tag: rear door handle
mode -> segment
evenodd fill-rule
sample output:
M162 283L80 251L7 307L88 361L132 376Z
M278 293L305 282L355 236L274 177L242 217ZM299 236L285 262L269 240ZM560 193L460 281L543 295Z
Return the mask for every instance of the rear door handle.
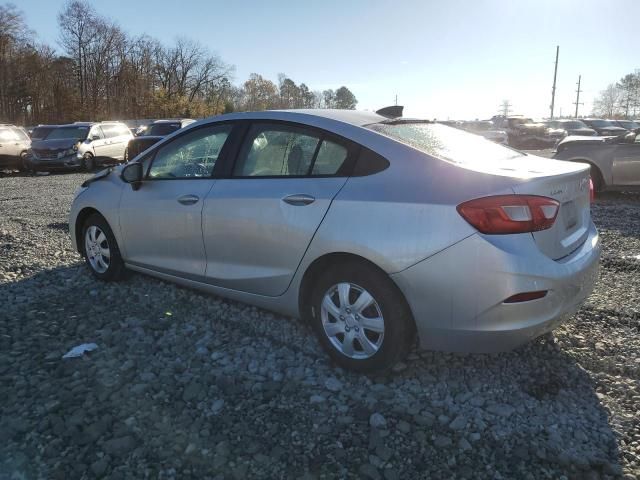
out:
M305 194L295 194L284 197L282 200L290 205L299 206L303 206L308 205L314 202L315 198L313 196Z
M199 201L199 197L195 195L183 195L177 199L178 202L184 205L192 205L198 202Z

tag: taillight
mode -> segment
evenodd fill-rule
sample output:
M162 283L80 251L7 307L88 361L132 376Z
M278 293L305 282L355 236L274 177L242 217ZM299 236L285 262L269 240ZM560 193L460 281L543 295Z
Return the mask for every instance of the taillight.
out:
M465 202L457 206L457 210L464 219L479 231L486 234L508 234L532 232L539 231L551 228L558 213L560 204L556 200L546 197L530 195L500 195L480 198Z
M595 190L593 181L591 177L589 179L589 188L590 198L590 202L593 203L595 199Z

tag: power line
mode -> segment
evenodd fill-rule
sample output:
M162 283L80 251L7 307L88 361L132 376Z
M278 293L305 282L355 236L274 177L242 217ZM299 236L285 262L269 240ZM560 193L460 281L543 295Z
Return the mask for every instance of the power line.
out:
M583 105L585 104L579 101L580 97L581 89L581 76L580 74L578 80L577 84L576 97L576 101L574 102L575 108L575 118L579 117L578 116L578 111L579 105Z
M512 106L509 100L503 100L499 108L499 113L505 116L505 117L508 116L511 111L511 106Z
M552 90L552 95L550 109L550 119L553 119L554 115L555 94L556 92L556 82L558 65L559 51L559 46L557 46L556 53L556 58L555 63L553 83Z

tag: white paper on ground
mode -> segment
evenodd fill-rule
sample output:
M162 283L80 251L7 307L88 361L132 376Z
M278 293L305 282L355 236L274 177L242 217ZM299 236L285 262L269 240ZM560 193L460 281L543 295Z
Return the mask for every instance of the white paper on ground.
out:
M61 358L72 358L81 357L85 352L89 352L94 350L99 347L94 343L86 343L77 346L73 348Z

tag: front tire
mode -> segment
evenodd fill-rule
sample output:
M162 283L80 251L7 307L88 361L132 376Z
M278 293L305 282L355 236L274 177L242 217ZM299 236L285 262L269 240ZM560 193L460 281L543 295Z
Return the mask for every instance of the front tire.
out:
M21 172L28 172L32 171L32 168L30 162L29 163L27 152L21 152L20 156L19 157L19 163L18 170Z
M332 359L341 367L360 372L370 372L387 370L406 356L413 337L413 322L411 313L401 292L388 276L372 266L358 262L348 262L343 264L331 266L319 276L313 287L311 298L310 318L311 324L322 345Z
M117 242L111 228L103 217L98 214L93 214L85 221L82 232L82 252L86 262L93 275L97 278L104 281L116 281L124 277L125 270L124 263L121 256Z
M87 153L83 156L82 165L84 170L88 172L92 172L95 168L95 160L92 154L88 153Z

